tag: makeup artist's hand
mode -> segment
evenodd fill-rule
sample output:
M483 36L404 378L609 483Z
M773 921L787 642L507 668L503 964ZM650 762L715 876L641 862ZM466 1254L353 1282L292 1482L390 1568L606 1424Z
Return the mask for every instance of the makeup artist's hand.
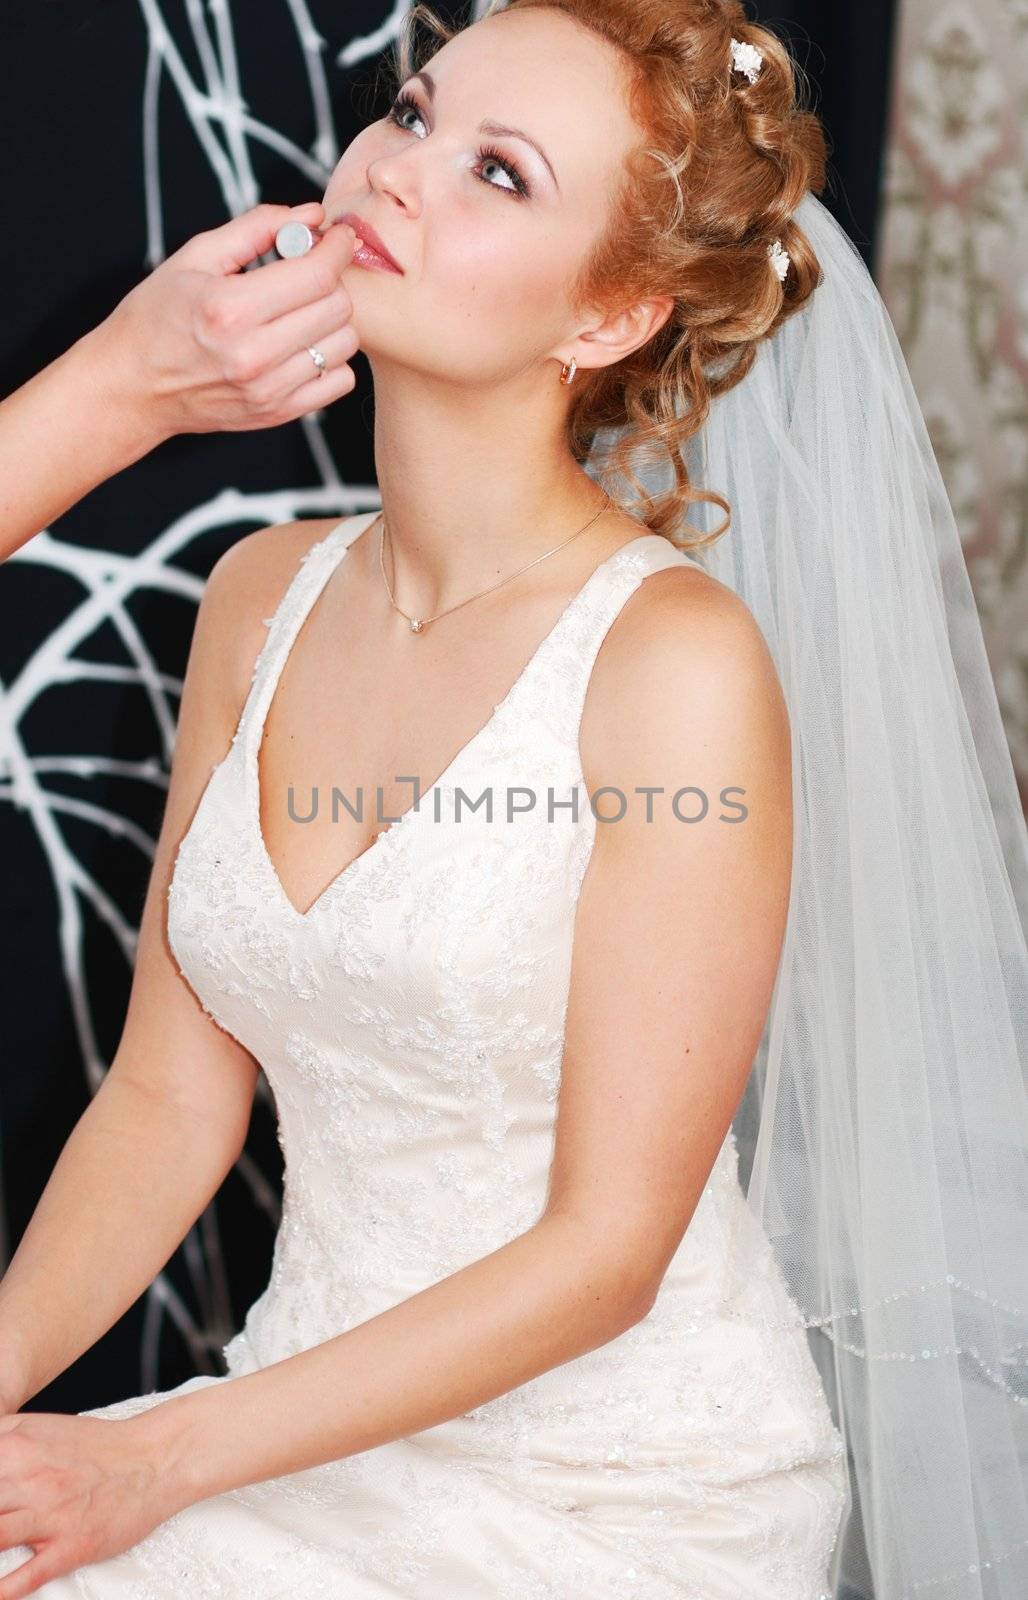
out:
M334 224L319 235L324 213L320 201L297 207L263 204L221 226L195 235L129 292L106 319L86 336L102 369L97 374L102 391L145 408L157 439L184 433L255 430L276 426L321 408L354 389L355 375L348 363L358 347L350 297L340 278L355 252L355 231L348 225ZM273 251L277 229L289 219L305 222L318 239L305 255L241 270L263 253ZM306 347L320 348L327 361L321 377Z

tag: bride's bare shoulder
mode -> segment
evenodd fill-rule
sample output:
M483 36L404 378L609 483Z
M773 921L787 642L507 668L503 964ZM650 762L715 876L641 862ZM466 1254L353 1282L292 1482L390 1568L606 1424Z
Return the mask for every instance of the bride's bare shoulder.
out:
M217 560L207 580L209 586L214 582L240 606L261 602L278 603L307 551L341 522L337 517L293 521L259 529L241 537Z

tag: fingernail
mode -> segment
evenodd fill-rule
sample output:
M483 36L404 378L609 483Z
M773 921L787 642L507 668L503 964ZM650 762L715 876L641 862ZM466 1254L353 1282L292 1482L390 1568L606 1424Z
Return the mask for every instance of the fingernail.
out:
M356 233L351 224L347 223L343 223L340 219L333 225L347 227L354 235L354 250L358 249L362 246L364 242Z

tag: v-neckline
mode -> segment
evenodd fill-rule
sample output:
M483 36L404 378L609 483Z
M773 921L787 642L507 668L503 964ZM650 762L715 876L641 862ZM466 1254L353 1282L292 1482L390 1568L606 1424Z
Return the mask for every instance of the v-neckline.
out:
M370 857L378 858L411 819L419 819L434 792L452 783L455 770L489 736L534 669L558 636L599 574L628 549L657 536L647 532L626 541L598 563L574 593L486 720L460 747L437 778L420 792L418 808L413 803L333 876L305 910L300 910L291 900L268 851L260 820L260 790L259 753L267 718L286 661L302 627L352 545L380 514L377 510L348 531L346 518L325 536L318 552L312 545L308 555L321 554L325 566L287 624L283 638L277 638L267 674L259 680L260 693L243 747L247 809L263 868L279 901L297 924L309 926L328 899L358 875ZM281 620L281 608L287 605L292 585L284 594L272 624Z

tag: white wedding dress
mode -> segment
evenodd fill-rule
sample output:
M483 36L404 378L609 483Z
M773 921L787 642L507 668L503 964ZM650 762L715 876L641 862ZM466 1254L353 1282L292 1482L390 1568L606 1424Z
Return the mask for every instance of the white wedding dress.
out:
M259 831L257 748L274 687L301 623L371 514L345 519L307 553L272 619L233 743L211 777L179 850L168 898L168 938L183 974L209 1013L260 1060L276 1100L286 1166L282 1215L269 1283L224 1351L229 1371L83 1413L113 1419L273 1363L343 1332L498 1248L531 1225L544 1206L559 1084L576 900L596 828L578 758L578 730L590 672L603 638L629 596L650 572L690 560L659 535L641 534L596 566L501 703L420 802L350 863L302 915L286 897ZM796 1600L821 1600L844 1502L844 1455L800 1316L739 1185L735 1139L730 1132L649 1315L621 1336L455 1419L336 1462L214 1496L186 1508L129 1550L41 1586L42 1600L314 1600ZM534 793L535 809L506 821L507 785ZM454 810L455 788L472 800L489 791L494 812ZM15 1569L32 1553L23 1545L0 1555L0 1573Z

